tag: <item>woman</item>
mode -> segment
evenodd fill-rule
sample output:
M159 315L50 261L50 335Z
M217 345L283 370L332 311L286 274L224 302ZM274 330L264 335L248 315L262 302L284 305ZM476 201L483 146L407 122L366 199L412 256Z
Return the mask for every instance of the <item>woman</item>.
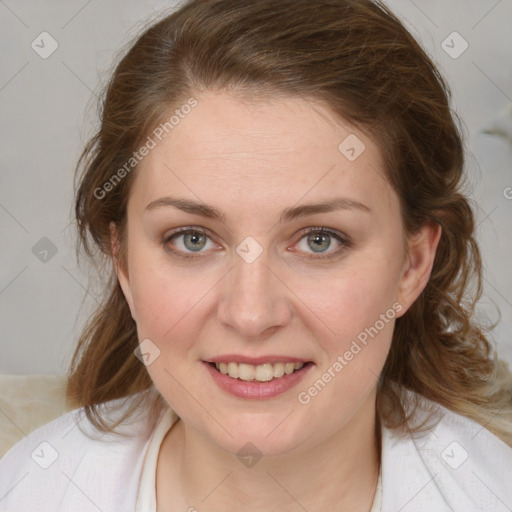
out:
M102 256L111 273L105 301L81 336L70 370L68 392L81 407L40 428L10 450L0 462L2 510L88 510L291 511L300 510L415 511L498 511L512 508L512 494L505 477L512 467L512 412L510 375L472 315L481 290L481 263L469 201L463 194L463 143L449 106L449 89L424 51L385 5L367 0L209 0L192 0L144 32L116 68L106 92L100 129L83 152L76 208L80 239L88 256Z

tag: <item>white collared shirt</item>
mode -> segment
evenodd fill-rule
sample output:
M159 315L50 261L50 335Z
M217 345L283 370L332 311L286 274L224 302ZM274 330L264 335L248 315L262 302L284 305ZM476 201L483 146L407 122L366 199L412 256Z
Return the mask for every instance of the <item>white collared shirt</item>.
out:
M67 413L34 431L11 448L0 460L0 512L22 512L36 510L43 512L97 512L156 511L155 475L158 450L165 434L178 416L169 408L154 426L149 425L143 410L117 429L131 437L97 433L85 417L81 408ZM413 437L409 434L400 437L386 427L382 427L381 512L506 512L512 510L512 448L476 422L438 406L443 415L436 427L428 433ZM379 491L374 499L374 508L379 506Z

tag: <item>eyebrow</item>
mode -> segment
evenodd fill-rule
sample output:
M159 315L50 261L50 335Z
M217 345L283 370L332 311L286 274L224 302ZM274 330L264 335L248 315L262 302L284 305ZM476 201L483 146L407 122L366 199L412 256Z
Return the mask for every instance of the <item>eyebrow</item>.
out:
M285 209L280 216L280 222L286 221L290 221L294 219L316 214L330 212L336 210L355 210L370 213L371 209L364 204L355 200L344 197L338 197L321 203L313 204L306 204ZM225 213L214 206L184 198L164 197L153 201L146 206L145 211L152 210L158 207L174 207L188 213L225 222L226 218Z

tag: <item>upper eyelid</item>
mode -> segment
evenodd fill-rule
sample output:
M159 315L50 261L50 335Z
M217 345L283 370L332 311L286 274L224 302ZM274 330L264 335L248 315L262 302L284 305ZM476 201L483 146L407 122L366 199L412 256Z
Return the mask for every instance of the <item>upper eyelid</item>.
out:
M163 236L164 240L167 241L178 235L182 235L186 234L190 232L197 232L203 234L207 236L212 240L216 238L210 231L205 228L185 227L181 227L183 228L178 228L170 233Z
M347 245L351 245L351 240L347 235L332 228L321 226L310 226L300 230L296 236L298 237L295 243L301 240L306 236L312 233L318 232L323 233L338 239L339 242ZM206 235L211 241L215 243L215 236L206 228L200 227L186 226L181 228L178 228L168 235L164 235L164 242L167 243L175 237L192 232L197 232Z
M170 234L164 234L164 238L168 239L176 235L182 234L190 232L197 232L208 235L212 238L217 238L208 228L200 227L188 226L184 226L179 228L175 228ZM311 232L325 232L329 234L335 235L339 235L340 237L349 238L344 233L332 228L321 226L308 226L310 227L303 228L298 231L298 235L303 236Z

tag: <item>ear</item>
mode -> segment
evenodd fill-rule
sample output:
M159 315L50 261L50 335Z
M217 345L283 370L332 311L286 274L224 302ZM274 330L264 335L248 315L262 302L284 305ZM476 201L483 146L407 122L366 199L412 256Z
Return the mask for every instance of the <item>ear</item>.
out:
M402 272L399 285L397 300L404 307L400 315L401 317L410 307L425 288L430 277L439 241L441 236L442 230L441 226L436 223L427 223L415 234L408 239L407 243L408 251Z
M114 266L117 276L120 285L131 312L132 318L136 321L134 305L133 304L133 299L129 276L128 268L123 266L120 260L120 244L118 230L117 226L115 222L110 222L110 229L111 239L110 237L111 254Z

